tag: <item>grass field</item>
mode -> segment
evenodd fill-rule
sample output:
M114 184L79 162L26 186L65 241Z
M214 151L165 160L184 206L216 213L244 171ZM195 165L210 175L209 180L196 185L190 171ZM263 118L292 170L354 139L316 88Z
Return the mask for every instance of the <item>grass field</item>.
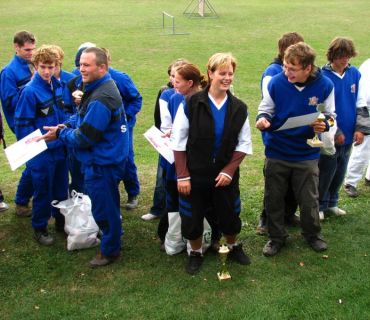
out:
M241 0L210 0L221 19L189 19L182 13L190 1L151 0L95 1L49 0L18 1L0 0L0 68L8 63L14 53L12 39L16 31L28 29L38 37L38 44L55 44L61 46L65 52L64 70L74 69L74 56L80 43L89 41L110 49L112 57L112 67L126 72L131 76L143 96L143 107L138 117L134 138L136 157L142 189L138 209L128 212L122 209L125 234L123 238L123 260L100 270L90 270L86 264L95 254L96 249L74 252L67 252L65 238L56 233L57 244L49 248L41 247L33 240L30 220L17 218L14 213L14 197L21 170L11 171L2 152L0 156L0 184L10 209L0 215L0 318L5 319L273 319L370 319L370 262L369 212L370 192L361 182L359 186L360 196L356 199L350 199L342 192L339 205L349 213L346 217L328 217L323 224L323 234L329 245L328 258L324 259L322 254L314 253L301 238L299 229L291 229L287 245L278 256L267 260L261 253L267 239L257 235L255 231L262 206L263 186L262 170L264 158L260 134L256 129L252 129L254 155L244 160L241 169L242 222L243 226L240 237L252 261L252 265L247 267L229 263L228 268L233 277L232 281L221 283L216 278L220 263L218 255L206 254L201 272L193 278L185 273L186 254L170 257L158 250L159 243L156 234L157 221L142 222L140 216L150 211L156 172L157 154L142 135L153 123L154 101L160 86L167 82L166 68L175 58L183 57L196 64L204 72L209 57L216 52L233 52L239 63L234 79L235 94L248 104L252 128L261 96L259 84L262 72L277 54L276 43L282 32L298 31L317 52L317 65L324 65L326 49L334 36L349 36L354 40L360 55L350 62L357 66L370 57L370 26L368 1L320 0L305 1ZM177 32L190 32L184 36L157 36L172 30L149 29L162 24L162 10L176 17ZM8 145L16 140L8 129L6 135ZM122 201L126 202L126 195L122 193Z

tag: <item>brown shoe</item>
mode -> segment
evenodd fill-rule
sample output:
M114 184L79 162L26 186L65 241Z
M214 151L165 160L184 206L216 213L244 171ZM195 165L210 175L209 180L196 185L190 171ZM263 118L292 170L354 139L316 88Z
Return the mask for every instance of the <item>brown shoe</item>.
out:
M32 210L27 206L29 205L17 204L16 205L16 212L17 216L22 217L31 217L32 215Z
M99 251L95 258L90 261L89 263L89 267L92 268L97 268L105 266L114 262L120 258L121 256L121 255L120 251L114 255L110 256L105 256Z

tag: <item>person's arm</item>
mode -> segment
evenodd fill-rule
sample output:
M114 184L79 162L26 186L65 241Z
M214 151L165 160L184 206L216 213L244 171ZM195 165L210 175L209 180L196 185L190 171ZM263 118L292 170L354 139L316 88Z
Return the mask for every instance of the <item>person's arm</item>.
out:
M59 139L69 146L75 148L87 148L93 145L101 140L103 134L111 119L112 114L108 107L98 101L94 101L89 104L87 109L86 114L80 126L76 129L69 128L65 128L61 129L59 135Z
M253 153L252 148L251 133L249 121L249 117L248 116L242 128L239 133L238 138L238 143L233 154L231 161L221 170L220 175L225 175L231 180L233 177L235 172L246 155L252 155Z
M162 95L160 99L159 98L160 114L161 122L160 126L160 130L163 132L167 132L167 131L172 129L173 124L171 115L169 111L168 105L170 102L165 101L167 100L162 99Z
M357 113L355 129L354 138L353 136L354 145L358 145L362 143L364 139L364 135L370 135L370 123L369 112L367 107L366 94L366 89L368 89L365 77L361 77L359 83L358 94L356 104L357 109Z
M177 176L178 184L178 192L185 195L189 195L191 190L191 180L190 174L186 165L186 147L189 131L189 121L185 113L184 108L186 108L186 103L184 102L179 105L174 122L170 140L170 146L174 152L175 158L175 164Z
M6 119L10 129L14 132L14 115L17 103L18 103L18 93L19 91L13 71L8 69L6 69L1 72L0 90L1 96L1 101L4 113L5 119Z
M142 104L142 97L131 78L127 74L123 73L120 80L117 84L123 100L124 101L125 111L128 118L135 118L136 114L141 110Z
M256 120L255 126L261 131L268 129L271 125L272 118L275 112L275 104L273 100L270 95L270 83L272 82L269 82L268 89L262 94L264 94L263 99L262 99L258 108L258 114Z
M36 130L38 130L34 123L34 121L36 114L36 107L37 103L35 95L30 89L27 88L22 91L20 96L19 101L16 107L14 117L14 127L17 140L21 140L22 139Z

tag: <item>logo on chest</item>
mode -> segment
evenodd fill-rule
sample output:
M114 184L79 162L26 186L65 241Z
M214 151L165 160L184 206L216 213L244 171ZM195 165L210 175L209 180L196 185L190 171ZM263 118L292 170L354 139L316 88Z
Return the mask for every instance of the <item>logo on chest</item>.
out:
M356 91L356 84L352 84L354 85L351 85L351 93L355 93Z
M310 97L309 100L309 105L312 106L316 106L318 104L319 100L320 99L314 96L312 97Z

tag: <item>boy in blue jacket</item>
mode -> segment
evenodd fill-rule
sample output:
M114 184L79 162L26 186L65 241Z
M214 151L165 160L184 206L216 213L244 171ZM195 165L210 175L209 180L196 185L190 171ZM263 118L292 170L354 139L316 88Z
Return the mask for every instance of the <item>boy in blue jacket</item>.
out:
M37 71L31 81L22 90L20 96L15 112L14 125L18 141L38 129L45 133L44 126L52 126L63 122L65 118L63 110L62 92L62 88L59 82L54 76L55 67L60 58L56 51L50 46L43 46L36 50L32 60ZM26 164L31 176L34 188L32 225L34 229L34 236L36 241L43 245L51 245L55 243L55 239L47 230L48 221L51 215L55 218L57 230L63 230L64 226L64 218L59 211L51 206L52 200L63 200L68 198L68 175L67 154L66 149L61 141L55 141L47 144L48 149L30 160Z

